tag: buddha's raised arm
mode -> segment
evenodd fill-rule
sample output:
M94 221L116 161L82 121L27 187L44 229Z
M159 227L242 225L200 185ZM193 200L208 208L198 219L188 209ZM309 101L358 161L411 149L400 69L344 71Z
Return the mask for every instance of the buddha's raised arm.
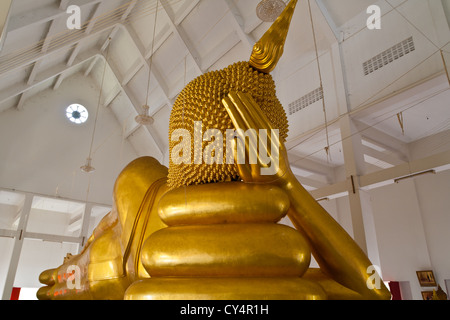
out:
M313 253L324 274L345 287L357 292L364 299L390 299L390 293L382 283L380 288L369 289L367 284L371 275L366 272L372 264L365 254L350 236L303 187L297 180L290 168L286 150L282 141L272 134L274 129L251 95L241 92L232 92L222 101L231 118L236 129L243 129L237 131L238 138L245 141L245 132L253 128L260 134L262 130L267 130L267 142L258 144L260 146L271 146L269 153L269 148L257 150L256 144L246 143L245 159L249 159L249 154L257 155L257 160L254 164L246 163L237 164L240 177L247 183L274 184L283 189L287 194L291 202L291 209L289 213L289 217L295 226L309 241ZM275 166L274 174L268 175L263 173L269 166ZM261 157L270 154L270 162Z

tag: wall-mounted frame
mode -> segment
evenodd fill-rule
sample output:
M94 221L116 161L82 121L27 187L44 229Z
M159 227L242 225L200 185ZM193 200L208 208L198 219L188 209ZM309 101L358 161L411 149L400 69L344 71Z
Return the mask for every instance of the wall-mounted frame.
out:
M421 287L433 287L437 286L437 284L432 270L427 270L423 271L416 271L419 282Z
M433 300L433 291L422 291L421 294L422 292L422 296L423 300Z

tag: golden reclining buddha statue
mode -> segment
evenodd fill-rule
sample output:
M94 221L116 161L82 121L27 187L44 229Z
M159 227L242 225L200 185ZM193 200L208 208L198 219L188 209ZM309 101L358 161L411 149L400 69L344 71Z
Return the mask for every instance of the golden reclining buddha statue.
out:
M195 79L184 88L174 105L170 121L170 163L168 169L153 158L145 157L133 161L120 174L114 187L114 203L112 211L101 221L79 255L69 257L60 268L44 271L39 279L45 286L38 291L38 299L117 299L140 300L239 300L390 299L390 293L381 281L378 287L369 285L371 275L367 271L372 264L365 254L344 230L312 197L296 179L290 168L284 144L288 130L287 117L276 95L274 82L270 74L280 59L297 0L292 0L281 15L255 46L249 62L236 63L223 70L207 73ZM264 129L276 134L266 135L269 143L259 145L270 158L265 160L260 154L248 161L258 147L243 133L259 131L259 142ZM296 229L277 223L285 216L289 217ZM311 254L317 259L320 269L310 269ZM218 134L234 128L235 135L231 137ZM225 148L219 148L222 137L224 143L232 142ZM208 129L213 129L210 137L202 138ZM239 162L239 149L247 159Z

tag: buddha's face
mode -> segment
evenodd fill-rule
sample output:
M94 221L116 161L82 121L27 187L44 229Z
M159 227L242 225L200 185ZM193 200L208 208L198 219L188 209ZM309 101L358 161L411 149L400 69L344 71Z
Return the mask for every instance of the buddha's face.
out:
M236 165L227 161L226 147L227 143L226 137L227 131L235 129L231 119L222 103L222 99L226 97L230 92L245 92L250 94L270 121L274 129L278 129L281 141L285 142L288 131L288 123L286 114L276 95L275 84L270 74L266 74L255 70L246 62L239 62L219 71L210 72L199 77L190 82L180 94L174 105L171 116L169 130L170 163L169 167L168 184L171 189L189 185L240 180ZM189 143L189 150L190 154L185 162L174 161L172 151L178 152L178 147L182 142ZM213 157L218 150L223 153L222 162L209 164L207 160L209 156ZM178 136L171 136L179 129L183 129L190 134L189 141L184 141ZM222 149L209 147L218 137L223 137ZM214 131L221 134L209 138L204 134L211 129L218 129ZM212 155L208 155L208 150L213 150ZM201 149L198 145L199 137L201 141Z

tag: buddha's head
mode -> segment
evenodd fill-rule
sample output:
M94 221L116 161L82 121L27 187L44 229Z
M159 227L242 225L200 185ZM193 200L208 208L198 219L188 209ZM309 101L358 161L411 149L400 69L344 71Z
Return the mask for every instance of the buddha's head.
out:
M195 79L184 88L178 97L172 110L169 127L169 146L170 158L168 178L168 184L171 189L190 185L240 180L236 164L228 164L226 152L226 131L235 128L221 100L231 92L244 92L250 94L271 123L273 128L279 130L280 141L285 142L288 134L288 123L286 114L276 95L275 84L270 73L275 67L282 55L285 41L296 4L298 0L291 0L285 10L261 39L256 43L249 62L242 62L236 63L222 70L209 72ZM215 141L216 136L209 141L204 141L203 136L208 129L218 129L221 133L223 139L222 148L223 155L221 163L207 163L208 154L203 152ZM183 129L190 133L190 160L182 163L173 160L172 152L180 143L179 139L172 136L178 129ZM200 147L195 137L200 137L202 141ZM215 148L212 153L218 152ZM201 158L199 162L199 154Z

